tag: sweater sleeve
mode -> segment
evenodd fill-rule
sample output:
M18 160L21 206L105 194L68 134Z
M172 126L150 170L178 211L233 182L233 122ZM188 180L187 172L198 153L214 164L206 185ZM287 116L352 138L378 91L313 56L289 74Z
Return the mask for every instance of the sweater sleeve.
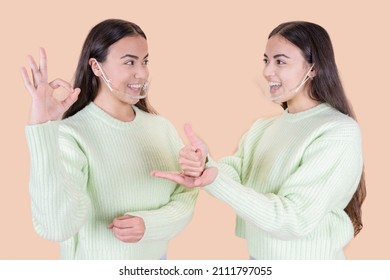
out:
M141 217L144 221L145 225L145 234L140 242L150 240L168 240L179 234L188 224L191 220L193 213L198 192L198 188L185 188L182 186L178 185L172 194L169 203L158 209L146 211L129 212L125 214Z
M178 184L170 196L170 201L163 206L157 209L145 211L140 211L125 213L131 215L140 217L144 220L145 226L145 234L140 242L150 240L169 240L177 235L188 225L192 218L198 194L198 188L186 188ZM173 125L169 122L165 120L164 123L169 140L171 153L171 158L167 161L173 161L172 166L176 166L177 170L180 169L178 161L179 153L180 149L183 147L183 143L179 135ZM165 179L156 179L160 181Z
M238 148L234 155L225 157L218 161L218 165L220 169L237 182L242 182L242 177L246 167L244 164L244 158L247 155L252 156L252 152L247 149L252 145L247 143L254 140L252 139L257 139L261 138L267 127L272 124L274 118L267 119L258 119L251 127L241 138L239 143ZM215 166L215 162L211 160L208 166Z
M210 158L210 162L211 163L206 166L216 166L216 165L231 178L235 181L241 183L242 176L243 160L243 150L245 146L245 135L244 135L241 140L239 144L238 148L234 155L222 158L218 163L218 164Z
M26 126L25 131L30 154L30 176L29 185L31 201L33 225L37 233L43 238L55 241L64 241L76 234L85 222L90 211L90 201L86 194L87 174L88 174L87 159L75 141L71 136L64 133L60 133L60 121L54 121L42 124Z
M227 156L223 158L217 163L210 158L210 162L207 166L213 166L217 167L225 174L236 182L240 184L242 183L243 172L246 167L244 164L245 153L251 155L252 153L247 151L249 145L247 140L248 136L253 139L254 138L259 139L266 129L272 122L273 118L267 119L258 119L252 126L241 138L238 147L237 151L231 156ZM241 237L245 237L245 222L241 216L237 215L236 218L236 232L237 236Z
M360 179L363 163L360 142L353 138L341 140L331 137L320 137L308 146L303 156L301 165L282 185L279 192L263 194L257 192L249 186L245 186L231 179L226 172L220 172L214 183L204 188L212 195L228 203L246 223L250 223L280 239L288 240L306 236L314 230L324 217L334 209L344 209L355 191Z

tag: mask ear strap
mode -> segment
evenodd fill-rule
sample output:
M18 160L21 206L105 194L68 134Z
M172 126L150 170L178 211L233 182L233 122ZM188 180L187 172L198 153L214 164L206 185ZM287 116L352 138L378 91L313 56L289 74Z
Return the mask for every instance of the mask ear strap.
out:
M294 91L294 93L298 92L301 87L310 79L312 78L309 74L312 70L314 66L314 62L311 67L309 69L305 77L300 84Z
M101 76L103 80L106 83L107 87L111 90L109 91L113 91L113 88L111 86L111 80L107 78L107 77L100 64L96 59L94 59L97 64L98 67L101 72L102 76Z
M115 89L115 90L112 88L111 83L112 83L110 79L108 79L102 67L98 61L94 58L92 59L96 62L97 66L101 73L101 76L100 76L103 80L105 84L106 84L110 91L114 93L114 92L118 93L119 91ZM138 96L134 96L133 98L138 99L142 99L146 97L147 95L147 91L150 85L150 82L145 82L142 87L142 92L144 93Z
M313 70L315 63L313 63L308 72L308 74L309 78L313 78L313 76L310 76L309 73Z

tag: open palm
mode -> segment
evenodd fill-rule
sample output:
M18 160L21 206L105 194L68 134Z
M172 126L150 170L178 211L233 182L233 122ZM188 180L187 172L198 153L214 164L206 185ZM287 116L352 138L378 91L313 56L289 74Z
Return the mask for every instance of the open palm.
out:
M206 186L210 184L214 181L218 174L218 169L215 167L209 167L211 168L206 168L202 174L198 177L194 177L188 176L181 172L169 171L153 171L151 172L151 176L157 177L169 180L189 188L196 187L202 187Z
M164 171L156 170L151 172L151 176L167 179L189 188L196 187L203 187L212 183L216 178L218 174L218 169L215 167L211 167L205 168L205 161L208 153L208 149L206 145L192 130L191 125L186 124L184 128L187 137L190 143L180 151L179 162L183 172L171 171Z

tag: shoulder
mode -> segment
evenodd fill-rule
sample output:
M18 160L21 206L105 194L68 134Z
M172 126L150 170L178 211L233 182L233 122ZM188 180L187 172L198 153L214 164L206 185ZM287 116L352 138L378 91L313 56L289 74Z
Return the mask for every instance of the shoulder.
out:
M134 109L137 115L140 119L144 125L146 125L162 129L174 129L175 131L174 125L166 118L160 115L146 112L136 107L134 107Z
M77 131L81 131L86 130L91 123L91 120L94 119L88 109L89 105L88 105L75 114L67 118L62 120L60 123L60 131L65 132Z
M356 120L349 116L344 114L333 108L329 106L328 110L326 110L317 116L314 121L321 133L329 139L340 140L346 140L348 139L353 140L361 138L361 132L360 127Z
M139 118L139 123L142 127L143 130L149 131L152 135L159 136L178 138L179 135L175 127L170 120L163 116L151 113L146 112L136 107L133 107L136 113Z
M241 138L240 141L240 145L248 147L254 145L256 146L257 144L266 132L269 127L271 127L277 118L278 117L270 117L266 118L261 118L254 121L254 122Z
M182 140L176 128L167 118L160 115L148 113L137 108L135 110L138 117L140 117L138 124L141 125L144 135L151 139L159 142L160 147L170 148L176 153L183 145Z
M279 116L271 116L273 117L261 118L260 118L255 121L250 128L250 131L262 131L266 129L270 126L277 120Z

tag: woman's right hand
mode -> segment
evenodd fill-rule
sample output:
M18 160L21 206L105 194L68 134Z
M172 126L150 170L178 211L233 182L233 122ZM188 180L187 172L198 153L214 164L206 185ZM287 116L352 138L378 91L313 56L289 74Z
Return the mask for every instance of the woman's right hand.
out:
M167 179L187 187L203 187L212 183L216 178L218 174L218 169L214 167L205 168L208 151L206 144L195 135L189 124L186 124L184 128L186 135L190 142L190 144L184 147L180 152L179 161L182 171L183 172L171 171L152 171L151 176Z
M182 172L184 175L192 177L200 177L204 171L207 157L208 153L208 149L205 143L200 139L196 135L192 130L191 126L189 124L185 124L184 129L186 135L190 143L181 149L179 157L179 162L181 166Z
M45 50L42 48L39 49L39 67L30 54L28 57L28 61L32 74L32 81L31 81L26 69L27 68L22 67L21 72L25 87L32 97L32 104L29 124L38 124L48 122L46 121L60 120L64 114L77 99L80 92L79 88L74 89L68 82L61 79L55 79L49 83L47 75L47 59ZM63 100L56 99L53 95L54 91L59 88L60 86L68 92L68 96Z

